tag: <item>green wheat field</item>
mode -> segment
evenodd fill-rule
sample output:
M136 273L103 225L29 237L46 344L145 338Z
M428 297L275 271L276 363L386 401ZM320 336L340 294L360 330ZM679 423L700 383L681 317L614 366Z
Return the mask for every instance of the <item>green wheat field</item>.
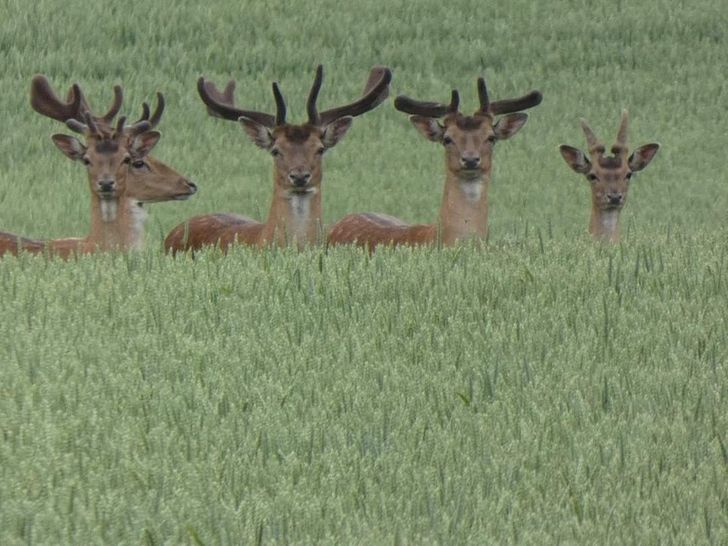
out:
M0 266L0 544L323 544L338 545L591 544L728 544L728 170L725 165L728 112L728 13L722 0L419 1L373 0L115 2L111 3L0 0L0 229L38 238L84 235L89 225L86 172L55 149L49 137L65 127L32 111L28 97L31 76L44 72L61 93L77 81L99 111L110 104L113 84L125 86L125 112L134 117L158 89L168 100L155 155L196 181L201 191L187 202L151 205L144 252L87 256L67 262L42 256L4 257ZM372 64L385 64L393 69L392 93L445 102L455 86L467 111L477 108L476 77L485 75L494 100L540 89L545 97L520 133L495 149L489 239L485 247L382 249L371 256L353 248L210 252L172 260L160 250L164 233L191 215L222 210L264 217L272 191L272 160L250 142L237 124L208 117L194 86L201 74L220 84L237 79L236 103L245 108L274 111L270 82L279 80L293 121L305 120L305 98L318 62L326 68L319 105L324 109L358 97ZM443 151L421 137L390 101L357 120L347 137L324 158L323 219L329 224L349 212L377 210L417 223L435 220L444 180ZM588 183L564 164L557 145L586 146L577 119L585 116L604 140L614 139L622 107L631 111L631 146L657 141L663 146L653 162L632 184L619 245L595 245L586 233L590 203Z

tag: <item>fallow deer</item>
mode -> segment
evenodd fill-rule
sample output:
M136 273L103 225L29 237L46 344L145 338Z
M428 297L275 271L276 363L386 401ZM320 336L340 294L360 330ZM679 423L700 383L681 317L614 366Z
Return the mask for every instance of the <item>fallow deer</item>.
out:
M543 97L540 92L534 91L520 98L490 102L484 78L479 78L477 83L480 106L471 117L459 112L459 93L453 89L449 104L417 101L401 95L395 101L395 108L411 115L410 120L420 133L433 142L443 145L445 152L446 178L438 222L431 224L410 225L392 216L376 213L362 213L346 215L329 229L328 239L329 244L356 244L373 250L379 244L406 245L430 244L439 240L444 245L449 246L466 239L485 239L488 228L488 193L491 177L493 147L497 141L510 138L527 122L527 114L515 112L539 105ZM497 121L496 116L506 114Z
M170 166L150 156L142 157L131 157L127 183L127 197L137 200L140 204L161 202L173 200L185 200L196 193L197 186ZM120 86L114 86L114 101L109 110L103 115L94 115L79 85L74 83L69 90L66 103L57 97L45 75L36 75L31 81L31 106L40 114L63 123L70 119L83 120L85 114L89 113L97 126L109 133L112 129L113 120L119 111L123 100L123 92ZM162 93L157 93L157 105L153 114L145 101L142 105L143 113L138 121L148 121L151 129L157 128L165 108L165 101Z
M352 124L352 118L372 110L387 97L392 71L382 67L374 67L371 71L362 97L352 103L321 112L317 110L316 102L322 82L323 70L319 64L307 102L308 121L300 126L286 123L286 105L277 83L272 86L277 109L276 115L255 111L242 110L234 106L233 96L234 82L230 82L224 91L220 91L210 82L200 77L197 91L211 114L228 120L239 121L254 144L273 155L274 166L274 193L267 220L263 224L245 216L221 213L196 216L175 227L165 239L165 248L174 253L185 250L195 250L207 245L219 245L224 252L234 242L260 247L292 244L300 248L318 241L322 218L321 205L322 155L340 141Z
M87 165L91 187L91 231L86 238L70 238L45 241L30 239L0 231L0 255L7 253L17 254L19 250L35 253L46 252L66 257L75 252L85 253L99 250L137 248L142 245L142 229L145 212L140 205L145 202L183 199L195 193L197 187L165 164L151 158L147 155L158 139L159 133L149 130L159 122L164 106L163 97L158 93L158 107L150 118L148 105L144 104L142 119L127 128L122 117L114 128L111 123L122 104L122 90L116 86L114 104L104 116L93 116L77 84L72 87L65 103L56 97L44 76L36 76L31 87L31 104L39 113L60 121L66 121L68 127L87 136L85 145L68 135L53 135L53 141L64 154Z
M659 149L659 144L653 142L637 148L630 156L627 143L628 113L624 110L621 117L621 121L615 144L611 148L612 156L605 156L605 146L596 136L585 120L581 119L581 127L586 137L590 159L579 149L566 145L560 146L560 152L567 164L576 172L585 175L590 184L592 195L592 207L589 231L595 240L607 242L619 242L619 215L626 202L628 190L634 173L643 170L651 161Z

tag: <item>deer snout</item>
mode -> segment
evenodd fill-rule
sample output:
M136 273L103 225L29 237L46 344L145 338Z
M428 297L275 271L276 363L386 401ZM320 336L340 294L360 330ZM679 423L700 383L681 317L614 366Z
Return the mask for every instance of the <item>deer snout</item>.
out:
M461 156L460 161L462 167L466 169L474 169L479 167L480 161L480 156Z
M311 177L310 173L306 172L296 172L294 173L289 173L288 177L292 185L296 187L301 188L305 187L308 183Z
M115 180L111 179L103 179L97 181L98 191L102 193L112 193L115 189Z
M197 192L198 188L196 184L193 182L188 180L184 180L185 184L189 192L189 194L193 194Z
M614 206L618 206L622 204L624 199L624 194L620 192L616 192L614 193L608 193L607 195L607 199L609 204Z

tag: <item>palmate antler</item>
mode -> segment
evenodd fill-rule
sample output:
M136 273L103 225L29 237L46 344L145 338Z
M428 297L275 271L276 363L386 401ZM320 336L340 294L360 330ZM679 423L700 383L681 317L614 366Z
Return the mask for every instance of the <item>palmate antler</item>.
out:
M62 101L53 90L45 75L37 75L32 78L30 96L32 108L38 113L66 124L71 130L88 135L93 135L107 137L120 134L124 131L132 135L137 135L159 124L164 107L164 100L161 94L157 94L157 107L153 115L149 119L149 108L147 104L143 103L143 114L139 121L128 127L124 127L126 118L120 118L114 129L111 124L120 110L123 100L123 91L120 85L113 86L114 98L112 104L105 114L98 116L94 115L79 85L74 83L68 91L66 102Z
M32 78L31 85L30 101L33 109L40 114L63 123L69 119L81 120L83 114L85 100L78 85L74 84L70 87L67 102L60 100L51 87L47 78L43 75L37 75Z
M373 109L384 101L388 95L392 75L390 70L385 67L377 66L372 68L362 97L351 103L324 111L319 113L316 105L323 79L323 68L320 64L316 70L315 78L308 96L307 103L308 124L323 127L342 117L349 116L359 116ZM233 93L235 85L234 81L229 82L224 91L220 91L210 82L201 77L198 81L198 91L201 98L208 108L211 115L234 121L243 116L270 128L286 124L286 104L277 82L272 83L272 87L276 105L276 116L263 112L238 109L234 104Z
M474 115L496 115L516 112L536 106L541 103L543 97L539 91L533 91L521 97L493 102L490 102L486 84L484 78L480 77L477 81L478 95L480 106ZM457 113L459 106L459 95L457 90L451 90L451 100L449 104L421 101L416 100L403 95L398 96L395 100L395 108L405 113L434 118L439 118L449 114Z

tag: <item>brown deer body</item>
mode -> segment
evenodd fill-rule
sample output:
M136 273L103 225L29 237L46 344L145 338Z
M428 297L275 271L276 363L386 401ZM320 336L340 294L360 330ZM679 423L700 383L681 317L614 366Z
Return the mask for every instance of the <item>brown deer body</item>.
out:
M115 182L116 188L112 194L99 195L92 183L91 194L91 224L89 234L85 237L48 240L36 240L0 231L0 256L6 253L17 254L20 250L32 253L48 253L65 257L75 252L87 253L99 250L140 248L143 243L143 224L147 213L142 204L173 200L184 200L196 192L196 186L169 166L147 155L160 134L148 130L159 123L164 107L163 95L158 94L157 110L150 118L148 105L144 104L144 112L140 121L129 127L117 124L116 129L110 124L121 106L122 92L120 87L116 86L114 104L105 116L93 116L78 85L72 86L66 103L58 99L44 76L35 76L31 88L31 105L39 113L60 121L70 120L69 127L86 135L86 145L67 135L53 135L54 142L70 159L82 161L87 165L90 179L96 177ZM115 169L112 165L120 156L122 161Z
M615 243L619 241L619 215L625 204L630 184L634 173L642 170L651 162L659 148L659 144L651 143L638 148L628 156L627 136L628 122L628 114L626 110L622 113L620 126L615 144L611 148L612 156L604 156L605 147L598 139L585 120L580 121L587 140L590 159L579 149L566 145L560 146L560 151L567 164L577 173L584 174L590 184L592 195L592 202L589 232L595 240Z
M437 222L433 224L410 225L394 217L376 213L348 214L329 229L328 240L330 244L355 244L373 249L380 244L409 245L430 244L439 240L443 245L450 246L467 239L483 240L488 234L488 194L491 177L493 148L496 141L510 138L525 124L528 115L514 112L538 105L543 98L537 90L517 99L489 102L484 78L478 78L480 107L472 117L458 112L459 94L453 89L450 105L417 101L401 96L396 99L395 106L398 110L411 114L410 121L430 141L443 145L445 152L446 176L441 207ZM496 121L497 114L507 114Z
M199 249L205 246L218 245L225 251L235 242L252 246L263 247L270 245L284 246L290 244L299 247L316 243L320 237L322 214L321 198L323 153L339 142L351 126L352 118L372 110L387 97L391 73L387 68L375 67L371 71L363 96L353 103L319 113L315 107L322 80L322 67L318 66L307 104L308 122L302 125L286 124L286 106L277 84L272 84L277 107L276 115L238 109L233 104L234 82L230 82L224 92L220 92L210 83L201 78L198 82L198 91L210 114L230 120L239 121L250 138L258 147L271 153L274 163L274 190L267 220L261 223L246 216L227 213L196 216L175 227L165 239L165 249L174 252Z

